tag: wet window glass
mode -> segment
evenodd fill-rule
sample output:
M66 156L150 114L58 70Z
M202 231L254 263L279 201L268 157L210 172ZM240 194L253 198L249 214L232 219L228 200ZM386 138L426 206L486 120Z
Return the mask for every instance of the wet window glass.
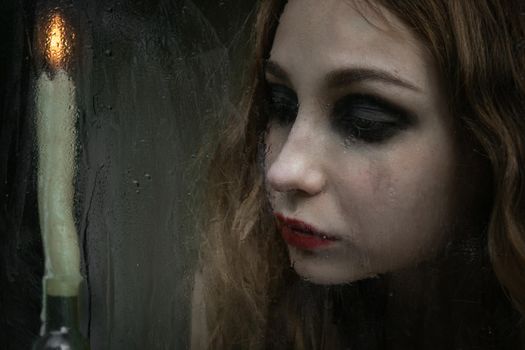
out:
M266 1L142 0L116 1L30 0L6 3L0 15L1 40L0 217L0 344L7 349L521 349L525 344L522 316L525 309L525 202L523 161L525 157L524 7L521 1L416 1L270 0Z

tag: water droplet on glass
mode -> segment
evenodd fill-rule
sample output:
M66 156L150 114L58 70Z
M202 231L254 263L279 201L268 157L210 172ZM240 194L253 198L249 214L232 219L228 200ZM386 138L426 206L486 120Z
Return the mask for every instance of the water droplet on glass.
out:
M390 200L394 200L395 195L396 197L396 192L394 188L393 187L389 188L388 193L388 194L390 198Z

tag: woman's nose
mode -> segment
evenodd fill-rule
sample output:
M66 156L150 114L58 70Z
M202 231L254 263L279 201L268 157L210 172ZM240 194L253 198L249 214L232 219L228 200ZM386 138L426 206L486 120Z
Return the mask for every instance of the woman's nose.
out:
M299 191L312 196L323 191L326 184L326 177L322 166L323 160L322 147L312 142L312 138L304 133L292 128L282 147L276 156L271 157L274 161L267 165L266 180L268 185L274 190L280 192ZM272 147L275 145L268 145Z

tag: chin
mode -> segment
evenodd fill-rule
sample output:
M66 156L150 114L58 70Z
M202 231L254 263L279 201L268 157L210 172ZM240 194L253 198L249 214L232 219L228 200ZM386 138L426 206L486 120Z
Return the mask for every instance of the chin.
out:
M293 259L291 256L292 265L296 273L304 279L312 283L322 285L327 285L346 284L377 276L377 274L367 269L361 264L335 264L326 259Z

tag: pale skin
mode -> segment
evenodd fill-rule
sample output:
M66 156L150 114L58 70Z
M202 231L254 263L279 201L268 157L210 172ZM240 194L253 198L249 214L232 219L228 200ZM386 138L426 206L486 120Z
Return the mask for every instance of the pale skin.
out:
M288 246L290 260L296 272L304 278L319 284L334 284L347 283L379 274L403 270L433 258L439 253L454 229L459 199L465 196L461 180L467 159L458 140L454 118L448 111L446 98L434 63L425 48L401 22L384 10L379 14L366 6L357 7L355 2L336 0L290 0L286 6L279 23L266 71L266 79L269 85L269 102L281 115L271 117L266 138L265 178L270 201L273 211L307 223L339 239L329 245L310 250ZM297 102L297 111L286 105L293 106L294 97Z

